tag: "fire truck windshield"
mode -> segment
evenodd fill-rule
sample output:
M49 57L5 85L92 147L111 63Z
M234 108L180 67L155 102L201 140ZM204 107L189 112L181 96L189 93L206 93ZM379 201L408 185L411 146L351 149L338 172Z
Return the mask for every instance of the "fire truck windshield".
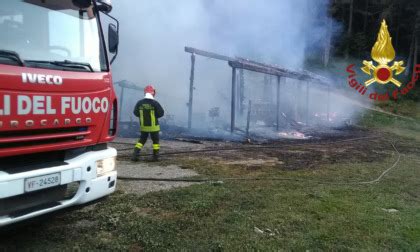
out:
M0 47L0 64L7 64L22 65L22 61L27 66L34 67L55 69L73 71L107 71L108 67L103 46L101 34L95 12L92 7L81 10L74 5L71 0L9 0L0 2Z

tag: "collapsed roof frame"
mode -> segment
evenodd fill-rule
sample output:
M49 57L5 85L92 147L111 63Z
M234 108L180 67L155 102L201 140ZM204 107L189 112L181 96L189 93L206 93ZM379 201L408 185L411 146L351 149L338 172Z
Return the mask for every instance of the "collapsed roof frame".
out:
M119 125L122 121L121 118L123 109L123 105L125 89L129 89L139 91L143 91L144 87L140 87L126 80L120 80L122 81L115 82L114 85L118 86L122 89L120 91L119 102L119 106L118 121Z
M326 78L304 70L300 71L295 71L281 67L262 63L242 58L234 58L190 47L185 47L185 52L190 53L191 55L191 66L190 81L188 109L188 128L191 129L192 125L193 95L194 89L195 67L195 59L196 55L228 62L229 66L232 68L231 111L231 133L235 130L236 111L237 75L237 69L246 70L265 74L275 76L277 77L277 92L276 96L277 106L276 121L277 130L279 130L280 118L280 100L281 78L287 78L299 80L306 82L306 124L308 124L309 119L309 80L327 88L327 119L329 122L330 106L330 83Z

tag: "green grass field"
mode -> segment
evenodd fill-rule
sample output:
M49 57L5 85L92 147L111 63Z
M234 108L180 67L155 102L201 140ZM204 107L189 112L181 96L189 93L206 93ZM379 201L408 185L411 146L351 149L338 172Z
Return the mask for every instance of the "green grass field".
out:
M203 183L180 189L153 193L141 196L119 192L100 203L77 211L59 215L40 224L32 225L11 235L1 242L5 248L28 248L35 251L52 249L156 251L169 250L203 251L286 250L310 251L317 250L410 250L420 250L420 135L418 125L412 121L400 122L388 116L375 114L365 114L362 123L382 133L384 137L368 146L375 155L374 159L368 161L357 156L320 165L309 169L286 170L275 166L260 166L257 172L246 170L240 165L210 162L200 157L179 158L171 161L188 168L195 169L204 177L245 177L251 179L243 181L226 181L222 183ZM357 182L373 180L396 162L398 155L390 144L396 140L396 148L401 152L400 162L379 183L367 184L353 184ZM325 158L329 157L331 151L340 151L326 148ZM262 178L281 178L290 180L266 180Z

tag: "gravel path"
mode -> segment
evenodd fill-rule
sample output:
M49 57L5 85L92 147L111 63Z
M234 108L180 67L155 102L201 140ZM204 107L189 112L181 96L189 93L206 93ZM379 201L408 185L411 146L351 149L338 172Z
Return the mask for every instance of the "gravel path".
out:
M188 177L197 176L198 174L194 171L186 169L182 169L176 165L162 166L145 163L135 163L128 161L119 161L117 165L118 174L119 176L130 177L155 178L169 179L184 178ZM163 190L168 190L174 188L182 187L186 187L196 183L181 182L137 181L123 181L119 180L117 185L118 189L126 193L146 194L146 193Z

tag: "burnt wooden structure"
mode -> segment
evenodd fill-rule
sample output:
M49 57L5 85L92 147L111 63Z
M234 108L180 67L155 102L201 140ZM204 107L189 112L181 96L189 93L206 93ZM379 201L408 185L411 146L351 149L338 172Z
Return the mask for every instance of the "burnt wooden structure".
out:
M219 60L226 61L232 69L231 96L231 132L235 131L236 110L236 106L238 98L237 75L238 69L240 72L240 81L239 96L241 96L241 92L240 88L243 88L244 83L243 76L243 70L265 74L277 77L277 84L276 101L277 105L276 109L277 113L276 119L277 125L277 129L279 129L280 117L280 102L281 84L283 79L287 78L299 80L306 84L306 123L309 124L309 97L310 89L309 82L318 84L326 88L328 93L327 98L327 116L329 122L330 94L330 82L325 78L305 70L299 71L290 70L279 66L266 64L243 58L235 57L235 58L215 53L197 49L190 47L185 47L185 52L190 53L191 55L190 91L189 95L188 110L188 128L191 129L192 125L193 96L194 88L194 79L195 59L196 55Z
M121 118L123 109L123 105L125 89L129 89L143 92L144 87L140 87L128 81L124 80L116 82L113 84L121 88L119 100L119 106L118 121L119 125L121 122Z

